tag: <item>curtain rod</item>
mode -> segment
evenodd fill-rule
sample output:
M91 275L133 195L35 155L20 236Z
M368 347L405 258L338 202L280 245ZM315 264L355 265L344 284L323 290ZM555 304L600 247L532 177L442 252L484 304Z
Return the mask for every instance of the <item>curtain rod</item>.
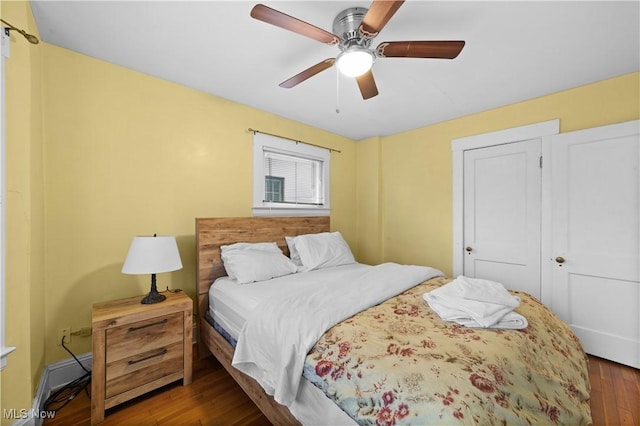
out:
M341 153L341 151L339 150L306 142L290 138L274 134L265 132L258 130L250 128L248 128L248 131L254 134L257 133L261 133L267 135L285 139L296 142L296 143L300 143L328 150L328 151L333 152Z
M38 38L35 36L27 33L23 30L16 27L10 24L6 21L2 19L0 19L0 22L8 26L4 29L7 36L9 35L9 31L12 30L16 31L26 38L30 43L34 44L38 44L39 42Z

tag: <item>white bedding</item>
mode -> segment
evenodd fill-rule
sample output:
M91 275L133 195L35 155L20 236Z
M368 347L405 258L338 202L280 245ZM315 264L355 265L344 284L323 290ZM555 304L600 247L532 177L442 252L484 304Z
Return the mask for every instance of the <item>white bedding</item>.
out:
M291 288L296 286L299 279L308 275L320 279L329 279L332 274L343 274L353 271L364 271L372 266L356 263L282 277L267 281L240 285L235 281L227 277L218 278L209 290L209 312L213 319L232 337L237 340L246 320L260 303L275 294L287 294ZM319 424L344 425L355 425L354 421L345 413L318 388L305 379L301 383L297 398L289 408L291 412L302 424L309 425Z
M234 367L257 380L269 395L273 395L277 402L290 407L295 400L302 377L305 357L313 345L329 328L363 310L380 303L426 280L444 274L436 269L420 266L387 263L370 267L363 271L343 271L333 274L333 278L312 276L312 272L301 275L294 285L286 285L286 290L273 294L256 306L241 330L232 363Z
M239 285L235 280L225 277L218 278L209 290L209 313L216 322L235 339L237 340L246 321L260 303L270 297L280 295L284 296L288 294L303 282L328 280L333 276L347 274L353 271L363 271L372 267L368 265L356 263L289 275L265 281Z

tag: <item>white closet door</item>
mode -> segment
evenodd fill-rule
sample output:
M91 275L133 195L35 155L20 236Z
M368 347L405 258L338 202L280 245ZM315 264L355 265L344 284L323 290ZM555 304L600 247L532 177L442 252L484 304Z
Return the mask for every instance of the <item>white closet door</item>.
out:
M541 178L540 163L541 139L531 140L464 151L464 199L463 203L464 215L464 275L501 282L509 289L525 291L540 299L540 218Z
M640 210L640 152L639 121L552 136L551 144L552 162L551 192L552 214L552 257L545 260L551 263L553 281L552 308L576 332L588 353L635 367L640 369Z

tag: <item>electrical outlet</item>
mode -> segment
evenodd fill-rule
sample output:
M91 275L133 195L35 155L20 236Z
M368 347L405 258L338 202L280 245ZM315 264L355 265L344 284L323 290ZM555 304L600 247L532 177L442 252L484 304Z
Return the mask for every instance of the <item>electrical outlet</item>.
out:
M72 328L68 327L66 328L58 329L57 338L57 346L61 346L63 338L64 338L64 340L65 344L69 344L71 341L71 329Z

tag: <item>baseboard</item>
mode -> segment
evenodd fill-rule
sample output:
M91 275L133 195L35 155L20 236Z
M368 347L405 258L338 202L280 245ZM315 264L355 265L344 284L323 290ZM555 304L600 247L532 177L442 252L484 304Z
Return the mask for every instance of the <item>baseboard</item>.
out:
M31 409L19 412L19 417L11 426L41 426L44 419L48 414L44 409L44 404L52 392L84 375L86 373L73 357L45 366L39 382ZM90 371L92 367L92 353L85 353L76 357L86 369ZM197 341L197 331L196 324L194 321L193 328L193 343L195 348Z
M51 393L62 386L67 384L77 379L86 373L74 358L69 358L46 366L41 376L31 410L20 413L21 417L12 426L38 426L42 425L44 419L51 414L44 410L44 404ZM92 362L92 353L86 353L77 357L80 362L87 370L91 370Z

